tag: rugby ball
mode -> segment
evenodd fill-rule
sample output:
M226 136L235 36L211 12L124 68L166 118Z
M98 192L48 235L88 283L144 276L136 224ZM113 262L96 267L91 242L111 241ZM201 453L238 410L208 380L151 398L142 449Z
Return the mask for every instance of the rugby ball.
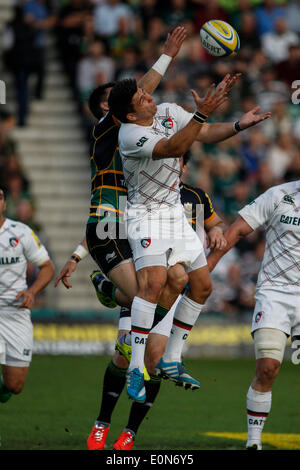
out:
M203 46L212 56L221 57L231 57L236 55L240 47L240 42L239 37L235 29L231 25L224 21L220 20L211 20L202 25L200 32L200 39Z

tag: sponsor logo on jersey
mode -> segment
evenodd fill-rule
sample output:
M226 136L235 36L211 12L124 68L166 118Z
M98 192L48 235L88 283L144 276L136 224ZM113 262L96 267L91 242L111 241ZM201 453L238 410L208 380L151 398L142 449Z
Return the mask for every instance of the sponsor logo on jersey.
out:
M285 224L293 225L298 226L300 225L300 217L285 216L283 213L280 218L280 222L284 223Z
M6 265L15 264L20 262L20 258L18 257L10 257L12 258L4 257L6 258L2 257L0 259L0 265Z
M260 320L263 314L263 311L259 312L258 312L255 317L255 323L258 323Z
M148 138L144 137L142 137L136 144L137 146L142 147L145 143L148 139L149 140Z
M143 248L148 248L150 246L151 242L151 238L146 238L141 240L141 244Z
M192 203L184 203L184 208L186 212L192 212L193 207Z
M114 250L112 253L107 254L105 258L108 263L110 262L114 259L115 259L117 255L116 254Z
M29 356L31 351L30 349L24 349L23 352L24 357L25 356Z
M283 202L290 204L294 204L294 199L289 195L285 195L283 198Z
M172 129L174 124L172 119L169 117L165 119L162 122L162 126L163 126L168 129Z
M18 245L19 241L19 239L15 237L11 237L9 240L10 246L14 248Z

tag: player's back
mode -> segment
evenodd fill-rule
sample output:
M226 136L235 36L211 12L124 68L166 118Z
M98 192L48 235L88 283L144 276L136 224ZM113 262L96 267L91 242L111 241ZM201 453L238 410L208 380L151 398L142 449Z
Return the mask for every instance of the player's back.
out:
M106 211L110 212L118 218L120 211L120 196L127 196L127 189L125 184L121 159L119 154L118 143L119 124L109 111L94 127L90 147L91 177L91 195L90 216L87 223L94 223L99 221Z

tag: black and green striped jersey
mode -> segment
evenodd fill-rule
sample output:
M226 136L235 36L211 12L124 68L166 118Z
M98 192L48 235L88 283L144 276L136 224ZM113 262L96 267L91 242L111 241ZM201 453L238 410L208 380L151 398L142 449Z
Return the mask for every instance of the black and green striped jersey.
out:
M207 193L202 190L203 189L193 187L183 183L179 185L180 191L181 202L184 206L185 212L186 217L192 226L194 230L196 229L197 217L198 216L203 214L203 222L206 223L213 219L216 214L214 209L210 198ZM200 209L197 213L197 205Z
M127 190L125 183L121 159L119 154L118 141L119 123L109 111L104 118L94 127L90 149L91 177L91 202L88 223L97 223L105 215L110 214L118 221L121 214L125 208L120 208L120 202L123 199L119 196L127 197Z

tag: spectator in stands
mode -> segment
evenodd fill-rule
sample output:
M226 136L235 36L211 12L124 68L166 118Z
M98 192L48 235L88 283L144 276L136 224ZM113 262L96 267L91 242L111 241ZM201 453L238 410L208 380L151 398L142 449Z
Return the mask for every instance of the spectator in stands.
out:
M258 7L256 11L256 15L258 24L258 30L260 35L271 32L274 32L275 28L275 23L278 18L285 17L286 13L283 7L277 5L275 0L264 0L263 5Z
M91 15L91 8L86 0L70 0L67 4L60 9L58 15L57 31L58 39L58 44L61 54L63 64L68 75L76 97L76 74L78 61L81 56L82 41L85 33L86 23L86 17Z
M131 11L127 4L124 3L119 0L107 0L104 4L96 7L94 12L95 24L95 30L97 34L105 38L110 37L117 34L119 27L119 23L121 19L125 19L127 23L128 33L133 27L133 16Z
M293 82L296 80L300 79L300 45L290 45L288 51L288 57L284 60L280 62L276 65L276 71L278 79L286 84L290 89Z
M35 89L35 98L42 99L45 71L45 55L46 37L45 32L53 28L56 22L56 18L49 8L49 4L44 0L28 0L24 5L24 21L33 28L35 32L34 42L34 46L36 58L36 66L35 70L37 78L37 81Z
M17 158L17 149L15 140L10 136L10 132L15 128L16 124L16 120L14 116L7 111L1 110L0 113L0 185L4 185L4 175L7 168L9 164L10 158Z
M26 123L26 118L28 113L29 101L28 78L37 70L37 53L35 45L35 36L36 32L31 24L25 21L24 16L24 12L21 6L15 6L13 19L5 26L3 42L4 46L4 59L6 67L12 72L14 79L14 83L16 91L18 107L18 125L23 127Z
M294 32L298 34L299 36L300 32L300 0L292 0L287 3L286 7L288 27L289 30Z
M112 81L115 73L115 63L110 57L106 55L105 44L99 39L90 44L87 56L82 58L78 63L77 78L77 85L83 100L86 100L88 96L95 87L103 83Z
M266 56L274 63L281 62L287 60L289 52L289 47L292 45L298 45L299 39L297 34L293 32L288 30L287 22L284 17L280 17L275 20L275 30L264 34L261 38L262 44L262 49Z
M25 200L30 202L30 204L33 204L33 200L30 192L28 182L24 175L18 171L14 173L7 173L5 177L5 186L8 192L7 197L7 208L6 213L8 218L12 218L13 220L17 220L18 214L18 207L21 202Z

